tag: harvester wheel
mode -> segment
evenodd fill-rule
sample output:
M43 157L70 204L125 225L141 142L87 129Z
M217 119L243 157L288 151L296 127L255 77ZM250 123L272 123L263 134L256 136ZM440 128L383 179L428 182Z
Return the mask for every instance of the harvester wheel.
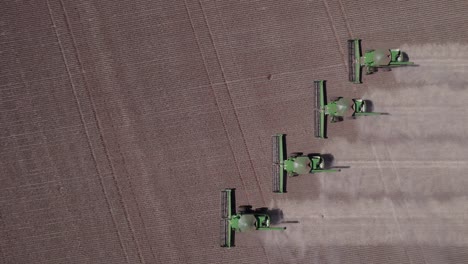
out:
M377 69L373 67L367 67L365 74L368 75L372 74L377 71Z
M370 100L363 100L362 112L368 113L369 112L373 112L374 108L373 102Z
M252 207L251 205L242 205L238 207L238 212L241 213L245 213L251 211Z
M276 225L281 223L283 221L284 217L283 211L279 209L272 209L268 211L268 215L270 216L270 220L272 225Z
M323 160L319 163L319 167L322 169L325 169L326 165L324 160Z
M361 112L366 113L367 109L367 105L365 100L362 100L361 111Z

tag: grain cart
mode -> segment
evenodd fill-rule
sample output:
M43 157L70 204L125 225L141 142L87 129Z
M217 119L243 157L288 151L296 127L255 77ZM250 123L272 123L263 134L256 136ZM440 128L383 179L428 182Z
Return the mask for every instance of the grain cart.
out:
M349 80L354 83L362 83L361 78L361 70L364 66L366 74L371 74L381 69L384 71L388 71L395 67L408 66L414 66L414 62L410 62L407 54L399 49L375 49L367 50L362 56L360 39L351 39L353 40L348 40Z
M252 209L252 206L248 205L240 205L236 213L235 193L235 189L231 188L227 188L221 192L221 205L222 215L220 232L220 243L221 247L235 247L235 232L244 232L258 230L285 230L287 227L272 227L271 225L282 222L282 213L279 209L280 214L278 214L278 210L270 210L264 207L262 208Z
M383 115L387 113L371 112L370 110L371 101L360 99L352 99L352 100L340 97L327 104L326 99L325 80L319 80L314 82L314 85L316 98L315 105L315 137L320 138L326 138L326 117L327 115L331 117L331 122L333 123L341 120L345 117L369 116L372 115Z
M272 137L273 151L273 164L272 168L273 182L273 192L278 193L285 193L287 180L285 174L288 176L297 176L301 174L309 174L321 172L333 172L340 171L337 169L326 169L325 159L319 154L307 156L302 155L302 153L293 153L285 160L286 153L285 148L284 134L277 134Z

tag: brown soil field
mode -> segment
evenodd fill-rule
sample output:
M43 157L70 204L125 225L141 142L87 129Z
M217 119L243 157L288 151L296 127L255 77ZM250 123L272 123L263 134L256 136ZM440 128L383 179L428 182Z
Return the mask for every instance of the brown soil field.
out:
M82 0L3 0L0 5L0 262L5 263L348 263L468 263L468 179L465 174L468 167L468 29L468 1L417 0L409 1L293 0L289 1L151 0L94 1ZM226 187L237 188L237 203L281 208L288 219L300 221L284 231L237 234L235 248L219 248L220 191ZM304 175L289 180L287 194L274 194L271 190L271 136L279 132L287 134L289 152L328 153L334 155L334 165L346 167L341 172ZM386 116L364 117L328 125L328 139L314 139L314 101L313 80L326 79L328 98L340 96L373 100L375 111L388 112ZM348 82L347 39L362 38L363 49L384 47L404 49L418 66L364 76L362 85Z

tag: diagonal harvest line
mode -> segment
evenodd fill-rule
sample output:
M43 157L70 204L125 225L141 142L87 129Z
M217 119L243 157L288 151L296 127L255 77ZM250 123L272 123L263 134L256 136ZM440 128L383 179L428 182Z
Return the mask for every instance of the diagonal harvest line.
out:
M77 45L65 7L63 1L59 0L60 5L63 13L68 32L70 33L72 43L77 61L77 63L81 70L81 77L83 78L85 90L89 99L93 116L95 120L98 131L100 141L105 153L105 157L109 165L113 181L117 190L118 197L123 209L123 213L128 227L131 233L131 237L135 244L138 258L140 263L145 263L140 247L135 235L135 231L131 220L129 216L128 209L124 202L121 188L117 182L114 165L110 157L110 154L103 135L103 131L101 121L98 116L95 103L92 98L91 93L87 79L84 73L84 68L82 63ZM112 217L116 230L118 234L121 247L128 263L130 263L128 252L124 249L122 237L118 228L112 208L108 199L108 195L104 185L102 174L99 170L96 155L92 149L89 133L84 121L84 116L80 115L87 135L88 145L90 148L99 178L101 187L105 196L107 205ZM70 71L69 75L77 104L81 108L75 87L72 81ZM62 47L62 54L65 61L66 61L65 55ZM49 10L52 18L50 3L48 2ZM56 30L56 36L59 41L58 33Z
M372 151L375 158L375 160L378 166L380 179L384 188L384 192L387 193L387 188L385 182L383 178L383 172L377 152L374 144L373 143L369 144L371 145ZM398 229L398 233L402 243L404 241L400 222L398 219L393 201L390 201L390 205L392 212L393 217L397 225ZM405 254L409 261L412 263L407 251L404 247Z
M340 8L341 11L343 15L343 18L345 22L346 28L348 32L350 38L352 39L354 38L353 35L350 24L348 20L348 18L343 4L342 0L338 0L338 1Z
M226 83L226 88L230 103L232 107L236 121L242 136L243 145L246 150L248 156L249 162L256 180L256 182L264 204L266 204L266 200L257 174L253 165L253 164L249 149L248 149L245 137L245 134L240 123L238 114L234 104L230 90L229 84ZM212 44L214 48L217 60L221 70L224 82L227 82L227 77L223 66L221 62L219 52L214 40L213 34L210 26L208 22L208 19L204 10L201 0L199 3L203 13L205 22L207 26Z
M73 81L71 72L64 51L63 45L59 37L55 20L49 0L46 0L49 16L51 20L54 30L54 32L60 48L62 56L62 59L65 65L68 77L73 93L74 98L80 115L80 120L84 130L87 140L87 144L92 157L94 166L99 177L99 181L102 192L103 192L107 207L111 216L112 222L117 234L119 239L119 243L120 247L124 253L127 263L130 263L125 247L123 245L122 235L119 230L116 222L115 215L111 207L109 199L108 194L104 186L104 182L103 177L98 165L96 154L93 149L91 144L90 135L84 118L84 114L79 100L75 85Z
M331 13L327 0L325 0L321 1L323 2L326 10L327 15L329 19L330 25L338 46L341 57L344 63L345 64L343 64L346 71L348 71L348 61L346 60L346 56L344 50L341 45L341 42L336 29L335 24L333 21L333 17L332 17Z
M386 143L385 145L385 149L388 154L389 159L392 165L392 170L396 176L397 182L400 190L401 190L402 184L401 185L400 175L395 164L390 151ZM418 241L415 233L413 229L411 229L411 231L414 235L415 236L416 244L419 247L424 263L426 263L426 260L424 252L422 249L422 247ZM406 213L409 220L411 220L411 217L410 217L408 205L406 200L403 195L403 203L406 210Z
M238 164L237 158L234 152L232 144L227 132L226 122L222 114L219 104L218 98L214 89L214 85L217 85L212 82L210 73L209 72L205 56L202 51L200 42L194 26L192 18L186 0L184 0L185 7L191 26L197 44L203 63L206 74L210 83L208 86L210 87L212 92L215 99L215 104L222 122L224 133L229 144L229 148L232 156L233 156L236 166L241 183L246 194L247 201L250 205L250 201L246 186L245 181L242 176L242 174Z

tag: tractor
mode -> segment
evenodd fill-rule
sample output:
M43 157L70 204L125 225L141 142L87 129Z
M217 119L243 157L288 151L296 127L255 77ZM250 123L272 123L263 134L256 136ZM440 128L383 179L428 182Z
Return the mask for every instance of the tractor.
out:
M326 99L325 80L319 80L314 82L314 85L316 98L315 105L315 137L320 138L326 138L326 115L330 116L332 123L340 121L345 117L350 117L354 118L358 116L385 115L388 113L371 112L372 105L371 101L362 99L350 99L339 97L327 104Z
M289 222L287 221L283 221L283 214L281 210L277 209L270 209L265 207L253 209L251 205L240 205L236 213L235 192L235 188L225 188L221 193L221 208L222 212L220 240L220 247L235 247L235 232L245 232L259 230L285 230L287 227L273 227L273 225L283 222Z
M349 80L354 83L362 83L361 78L361 71L362 67L365 67L365 74L372 74L380 69L383 71L390 71L393 67L411 66L415 66L414 62L410 62L407 54L399 49L373 49L367 50L362 57L361 54L361 39L351 39L353 40L348 40Z
M277 134L272 137L273 141L273 164L272 168L273 182L273 192L278 193L286 193L286 179L285 174L291 177L303 174L311 174L321 172L332 172L341 171L338 169L326 169L326 163L323 155L318 154L314 154L307 156L302 155L302 153L298 152L293 153L285 160L286 153L285 134Z

